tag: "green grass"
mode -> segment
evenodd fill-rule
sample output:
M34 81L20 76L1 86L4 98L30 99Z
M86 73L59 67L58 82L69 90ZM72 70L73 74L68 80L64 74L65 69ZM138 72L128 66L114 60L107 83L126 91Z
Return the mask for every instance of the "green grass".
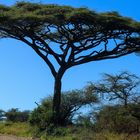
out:
M116 134L110 133L106 134L102 133L98 133L98 134L89 135L89 134L83 136L81 133L81 136L76 135L74 136L64 136L58 137L48 136L43 138L42 136L41 140L140 140L140 136L136 135L132 135L120 134Z
M30 130L31 130L30 126L26 123L19 123L21 122L17 123L5 122L7 123L0 123L0 134L13 135L25 137L29 137L33 135L32 134Z
M60 128L57 130L57 134L59 134L59 136L56 136L46 135L46 133L41 134L41 140L140 140L140 135L136 134L130 134L132 135L124 134L118 134L106 132L98 133L94 133L94 131L90 129L74 127L68 127L66 128L62 127L64 128ZM32 128L26 123L12 123L9 122L5 123L0 123L0 134L13 135L25 137L33 137L33 128Z
M80 128L72 127L71 127L64 128L66 129L63 128L62 130L67 132L66 133L64 136L52 136L46 135L42 135L41 140L140 140L140 134L130 134L132 135L126 134L121 134L106 132L95 133L92 129Z

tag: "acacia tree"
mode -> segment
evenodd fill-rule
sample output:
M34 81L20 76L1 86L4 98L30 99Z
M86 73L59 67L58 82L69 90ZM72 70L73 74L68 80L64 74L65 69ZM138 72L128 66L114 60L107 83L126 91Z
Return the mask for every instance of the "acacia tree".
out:
M139 90L140 82L140 78L134 74L132 74L126 71L122 72L119 72L121 73L115 75L109 74L105 74L103 75L103 79L97 84L89 83L91 84L87 86L87 89L90 91L103 94L109 94L106 96L110 99L108 100L117 100L117 99L126 107L131 101L131 103L134 102L136 104L138 104L139 96L140 92Z
M140 49L139 45L140 43L139 37L140 23L126 17L123 17L116 12L97 13L86 8L75 8L68 6L51 5L39 4L24 2L19 2L14 5L9 7L1 5L0 8L0 34L1 38L11 38L16 39L25 43L35 51L45 62L49 67L53 76L55 81L54 86L53 109L55 121L59 115L61 99L61 80L66 70L74 66L82 64L93 61L97 61L105 59L110 59L117 58L124 55L139 51Z

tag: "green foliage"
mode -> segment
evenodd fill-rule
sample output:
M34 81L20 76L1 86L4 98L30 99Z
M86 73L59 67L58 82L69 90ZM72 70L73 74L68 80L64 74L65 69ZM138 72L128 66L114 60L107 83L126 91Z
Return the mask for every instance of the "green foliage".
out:
M83 107L87 105L93 105L98 102L98 96L91 92L90 93L85 89L81 90L73 90L69 92L69 91L62 94L62 99L60 114L62 115L60 116L62 121L66 122L66 124L72 123L72 119L76 112L77 111L82 107Z
M7 121L16 122L27 122L29 117L30 111L24 111L22 112L17 109L18 108L13 108L11 109L5 113L5 115L7 119Z
M92 11L87 8L75 8L68 6L61 6L53 4L51 5L40 4L27 2L19 2L14 5L9 7L2 5L0 7L0 27L4 27L5 29L7 29L2 31L2 28L1 29L2 33L10 37L11 35L15 36L15 34L21 35L25 34L24 32L20 32L21 29L22 31L24 26L24 29L25 27L27 32L30 31L35 31L35 34L38 34L44 32L45 28L43 28L49 24L58 27L61 25L66 25L71 24L72 26L74 25L78 27L78 24L80 24L84 23L85 25L83 32L83 35L88 35L87 32L91 33L93 28L92 27L93 24L99 28L99 31L102 30L106 31L114 29L127 29L135 31L140 29L140 25L139 22L137 22L131 19L132 18L123 17L116 12L98 13L94 11ZM12 30L10 29L11 27L18 27L19 24L22 28L19 28L18 29L20 29L17 33L17 28L14 29L12 28ZM91 28L87 28L86 25L91 25ZM8 32L9 29L12 32ZM73 32L73 28L71 28L72 30L71 31ZM56 32L51 32L54 33Z
M127 24L130 23L136 22L129 18L125 18L120 15L116 12L110 12L101 14L101 16L97 13L86 8L73 8L69 6L61 6L53 4L54 5L49 5L33 3L25 2L18 2L20 3L16 3L13 7L9 8L9 11L13 12L18 11L17 15L21 16L21 14L28 16L28 14L31 14L37 17L38 16L39 16L46 19L50 16L52 18L54 18L54 21L58 21L58 16L62 17L66 17L64 19L68 21L71 19L72 19L72 21L76 20L75 16L76 18L77 16L77 21L81 19L89 18L87 19L91 21L92 21L96 18L97 22L98 21L97 19L101 20L101 17L102 19L104 14L104 17L108 18L107 22L112 22L114 19L114 21L119 21L120 23L125 22L125 25L129 25ZM8 10L7 7L2 6L1 10L2 9L5 9L6 12ZM45 21L49 22L48 20ZM119 22L115 23L117 24ZM13 14L12 16L14 16ZM58 23L60 23L59 21ZM4 10L3 11L4 13Z
M52 113L53 115L52 110L52 99L51 101L49 97L48 99L42 101L41 105L38 105L38 107L34 109L31 113L29 120L29 121L31 125L36 127L38 130L39 131L45 130L47 127L47 125L49 130L52 126L51 124L52 118Z
M61 101L62 101L61 104L60 114L58 118L59 118L60 122L61 125L63 126L67 125L72 124L73 117L80 108L87 105L91 105L97 102L98 100L96 96L93 93L89 94L88 92L88 95L85 91L79 90L72 90L74 91L65 92L62 94ZM41 105L37 105L39 106L35 109L33 111L31 114L29 122L32 124L30 125L36 126L41 130L39 131L47 129L47 131L51 131L51 129L53 129L52 114L52 98L50 97L42 100Z
M97 113L96 118L95 128L99 131L107 131L121 133L138 133L140 128L140 113L138 113L138 110L140 110L140 105L138 104L130 104L126 107L128 108L121 106L118 105L114 106L107 106L103 107L99 113Z
M93 127L93 123L91 119L91 115L79 115L77 119L76 118L76 122L75 122L77 126L80 126L86 128L92 128Z

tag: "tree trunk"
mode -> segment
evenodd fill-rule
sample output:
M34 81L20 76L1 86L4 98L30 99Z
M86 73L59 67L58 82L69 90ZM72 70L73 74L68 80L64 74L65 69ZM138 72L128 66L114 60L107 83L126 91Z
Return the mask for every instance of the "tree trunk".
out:
M128 103L128 95L126 94L124 94L124 106L127 107Z
M124 101L124 105L126 108L128 104L127 97Z
M59 115L60 117L60 112L61 98L61 84L62 86L61 82L62 76L58 74L57 75L55 78L54 89L53 104L53 121L54 125L59 125L61 120L58 118L60 118Z

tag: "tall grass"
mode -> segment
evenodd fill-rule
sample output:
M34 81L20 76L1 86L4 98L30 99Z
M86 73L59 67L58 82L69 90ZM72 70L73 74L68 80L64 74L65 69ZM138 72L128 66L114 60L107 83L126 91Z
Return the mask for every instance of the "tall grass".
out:
M32 134L30 130L31 130L30 126L26 123L20 123L22 122L14 123L10 122L6 122L4 123L0 123L0 134L12 135L26 137L30 137Z
M108 133L99 133L97 134L92 134L94 135L90 134L84 135L84 137L81 133L81 136L76 135L74 136L63 136L63 137L61 136L57 137L59 136L55 137L57 136L53 137L53 136L42 137L41 140L140 140L140 136L138 134L136 135L118 134Z
M59 128L56 133L58 134L59 133L61 135L49 135L44 132L45 133L40 134L41 140L140 140L140 134L120 134L105 132L96 133L91 129L76 127L62 127L64 128ZM0 134L12 135L26 137L32 137L34 136L33 132L33 128L32 128L26 123L14 123L9 122L5 123L0 123Z
M92 129L82 128L83 127L79 128L74 127L68 128L69 127L65 128L64 130L64 128L61 130L66 131L66 134L65 135L55 136L45 135L45 133L42 135L41 140L140 140L140 134L121 134L106 132L102 132L98 133L93 131ZM64 132L62 133L64 134Z

